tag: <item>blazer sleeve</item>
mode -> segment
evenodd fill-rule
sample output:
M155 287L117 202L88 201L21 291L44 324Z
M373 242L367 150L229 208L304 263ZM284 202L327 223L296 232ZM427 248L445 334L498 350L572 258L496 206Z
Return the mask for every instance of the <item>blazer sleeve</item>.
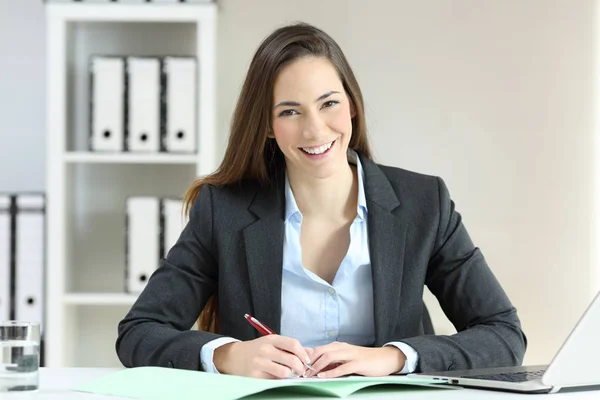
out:
M436 238L426 274L425 283L438 300L444 312L457 330L456 334L448 336L425 335L401 340L417 351L419 358L416 372L426 372L521 365L527 342L515 309L487 264L479 248L474 246L451 199L447 188L442 179L438 178L440 217Z
M125 367L156 366L195 370L200 370L200 350L204 344L222 336L206 332L190 330L210 296L215 292L218 280L218 268L213 245L213 208L210 186L204 185L191 207L189 221L176 243L148 281L147 285L123 320L118 324L118 337L116 341L116 350L119 358Z

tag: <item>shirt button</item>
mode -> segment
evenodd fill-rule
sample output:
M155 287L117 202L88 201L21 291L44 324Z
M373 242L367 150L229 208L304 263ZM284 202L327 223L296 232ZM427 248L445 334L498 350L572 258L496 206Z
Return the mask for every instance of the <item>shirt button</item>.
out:
M329 293L333 295L336 292L334 288L330 287L329 289Z
M333 337L336 336L336 331L334 330L330 330L329 332L328 330L328 335L329 337Z

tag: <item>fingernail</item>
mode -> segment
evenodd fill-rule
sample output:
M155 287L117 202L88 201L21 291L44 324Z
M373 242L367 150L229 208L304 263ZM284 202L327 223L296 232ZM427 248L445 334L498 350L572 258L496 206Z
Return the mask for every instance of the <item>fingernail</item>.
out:
M307 355L306 360L305 362L310 365L311 361L309 357Z
M319 372L316 376L319 378L323 378L323 375L320 373Z

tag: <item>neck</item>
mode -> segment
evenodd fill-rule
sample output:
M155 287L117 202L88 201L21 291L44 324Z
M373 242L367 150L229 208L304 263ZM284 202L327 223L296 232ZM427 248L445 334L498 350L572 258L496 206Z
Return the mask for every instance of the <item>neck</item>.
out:
M351 166L346 162L336 175L322 179L318 179L288 170L288 177L298 208L304 217L317 217L322 219L335 220L345 220L356 217L358 197L358 184L357 169Z

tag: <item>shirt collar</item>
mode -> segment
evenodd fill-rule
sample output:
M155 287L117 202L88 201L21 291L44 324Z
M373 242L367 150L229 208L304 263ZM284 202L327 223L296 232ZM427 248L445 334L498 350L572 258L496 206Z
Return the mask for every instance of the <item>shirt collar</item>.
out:
M346 150L349 163L356 164L358 179L358 193L357 214L357 218L362 221L365 217L367 210L366 198L364 188L364 173L360 159L355 151L351 149ZM286 171L285 180L285 197L286 201L285 210L285 223L294 215L302 216L299 210L294 196L290 186L288 177Z

